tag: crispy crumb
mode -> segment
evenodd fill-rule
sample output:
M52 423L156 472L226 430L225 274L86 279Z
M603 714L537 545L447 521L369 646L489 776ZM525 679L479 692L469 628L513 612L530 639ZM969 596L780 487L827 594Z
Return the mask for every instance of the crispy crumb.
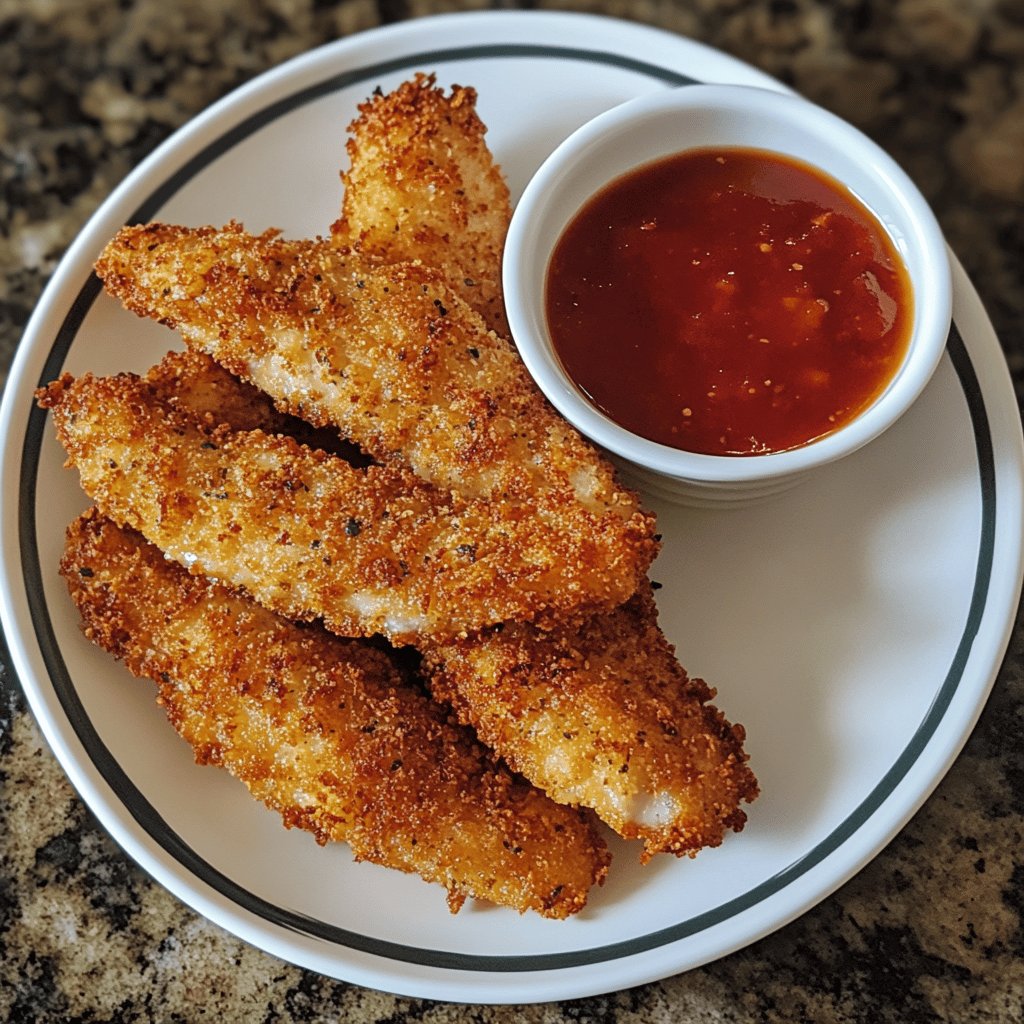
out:
M333 637L316 626L300 628L211 581L188 573L133 531L121 529L92 509L70 526L61 569L89 640L121 659L133 673L156 681L160 703L173 726L193 747L198 762L223 766L290 826L310 831L320 843L346 841L356 858L411 872L444 886L454 913L468 896L561 919L583 907L592 884L604 881L608 853L584 814L555 804L538 790L512 777L472 736L408 680L386 651Z

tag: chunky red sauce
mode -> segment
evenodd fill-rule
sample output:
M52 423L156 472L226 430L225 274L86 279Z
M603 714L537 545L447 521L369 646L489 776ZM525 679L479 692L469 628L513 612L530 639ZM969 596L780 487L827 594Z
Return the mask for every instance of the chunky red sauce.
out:
M609 185L583 208L560 238L548 270L546 311L555 348L568 374L596 406L628 430L669 446L702 453L740 455L789 450L826 435L857 416L883 391L901 364L908 345L913 306L908 277L893 244L873 215L841 184L802 162L759 150L725 148L684 153L650 164Z

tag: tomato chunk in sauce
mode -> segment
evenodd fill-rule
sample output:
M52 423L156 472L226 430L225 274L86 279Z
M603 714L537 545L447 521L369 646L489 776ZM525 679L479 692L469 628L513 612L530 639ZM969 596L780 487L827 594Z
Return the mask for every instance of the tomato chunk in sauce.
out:
M546 310L553 345L567 372L594 405L631 432L676 448L715 455L747 455L791 450L833 432L867 408L897 373L908 347L913 301L907 273L889 236L871 212L840 183L801 161L761 150L724 148L690 151L654 162L616 180L590 200L565 230L554 251L547 273Z

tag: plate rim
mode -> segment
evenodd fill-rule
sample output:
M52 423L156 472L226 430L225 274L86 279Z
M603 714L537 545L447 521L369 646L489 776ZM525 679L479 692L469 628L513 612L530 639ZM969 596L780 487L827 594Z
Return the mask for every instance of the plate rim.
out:
M1002 647L998 638L985 664L989 679L978 691L978 698L972 705L973 715L969 725L960 725L962 734L951 746L938 772L929 772L928 784L915 790L912 798L896 817L889 820L888 834L880 843L877 839L867 844L870 848L854 859L854 863L838 873L829 889L813 888L813 892L803 902L789 908L788 916L774 917L760 928L745 933L737 941L724 943L724 948L711 951L707 957L694 959L666 970L664 963L655 967L650 963L644 971L634 958L642 958L654 949L668 950L672 945L692 934L676 935L647 949L638 949L615 958L617 963L633 960L634 969L626 972L631 977L624 982L617 971L615 978L607 978L607 958L566 964L564 958L578 957L578 953L537 954L543 962L534 957L480 957L482 963L469 968L466 954L454 954L455 959L450 963L441 962L434 964L418 959L404 962L401 957L385 956L386 964L411 962L430 971L439 971L447 974L446 979L413 978L407 973L400 978L393 977L393 972L369 969L354 974L337 971L337 963L312 968L335 977L340 977L410 995L451 999L453 988L460 991L456 998L463 1002L467 991L473 991L481 1002L523 1001L523 978L536 979L541 974L549 983L556 974L562 975L563 982L571 971L574 979L578 978L581 968L600 966L603 969L600 980L589 977L593 972L584 972L588 977L579 978L579 984L544 984L542 999L576 997L636 984L700 965L725 953L743 947L798 916L823 899L878 853L924 801L962 748L978 714L980 713L996 675L1008 642L1017 600L1020 593L1021 559L1019 545L1016 553L1016 586L1011 582L1010 591L1016 591L1017 599L1011 602L1012 610L1004 623ZM624 24L643 33L652 33L685 50L690 45L714 55L716 60L721 56L733 64L741 63L704 45L666 31L595 15L578 15L569 12L468 12L464 14L442 15L372 30L315 49L279 67L269 70L204 111L176 132L115 189L78 236L39 302L36 313L27 327L18 354L24 359L16 359L11 369L0 415L0 425L8 438L18 436L22 425L16 421L24 406L22 401L20 408L16 397L11 397L19 388L10 386L23 382L31 344L41 330L50 307L64 308L67 305L65 277L74 276L77 264L82 263L82 252L88 248L89 238L97 233L97 226L110 211L124 205L124 196L130 195L139 181L145 181L155 168L177 152L193 136L200 133L205 125L230 112L237 106L243 105L262 90L269 89L278 81L285 81L295 73L301 75L303 69L319 60L336 57L342 60L348 52L359 48L367 36L381 38L384 36L401 37L410 35L410 26L422 31L424 23L465 22L467 18L479 25L486 20L525 24L528 20L550 23L554 19L571 19L574 22L584 21L601 23L603 32L612 26L617 34L622 32ZM25 640L40 644L40 653L43 654L40 638L35 630L31 634L23 634L24 609L18 608L19 600L12 590L10 567L16 564L6 557L0 611L15 667L36 718L44 725L44 734L65 770L83 796L126 852L130 853L153 876L186 903L235 934L267 951L295 960L286 953L254 937L244 924L226 922L224 910L215 899L212 902L188 888L188 881L194 879L208 886L209 882L203 877L185 869L185 864L178 858L177 863L188 872L188 878L180 880L173 871L169 873L162 863L154 870L152 853L139 848L139 837L132 835L130 827L127 832L120 821L118 810L127 810L131 814L131 807L125 802L90 753L90 766L99 770L111 793L119 800L117 806L107 807L108 796L98 792L93 782L85 776L72 750L68 749L60 723L51 718L51 710L42 694L47 685L57 688L51 675L40 689ZM41 442L46 416L32 404L28 415L17 461L19 482L17 490L19 501L18 557L15 561L24 578L27 557L30 565L34 557L38 566L38 552L35 545L35 501L23 503L29 492L25 490L26 461L31 464L30 441ZM972 646L986 613L985 599L990 595L993 566L990 562L994 555L995 532L997 527L995 497L996 471L994 463L989 468L991 473L991 495L983 494L983 510L986 509L982 533L987 532L993 545L988 566L988 586L983 590L981 606L976 609L980 566L976 567L974 593L968 618L976 619L971 642L964 648L966 633L961 639L956 661L962 658L961 675L974 652ZM61 348L61 341L66 342L58 360L61 362L74 339L74 329L69 336L69 321L79 314L79 322L99 292L99 281L89 275L68 309L56 342L51 347L38 380L44 381L58 375L52 371L56 352ZM971 409L971 420L980 415L986 430L992 430L987 418L987 403L967 347L960 338L961 354L953 359L959 382ZM384 72L380 64L330 77L312 88L308 87L297 92L307 98L294 104L293 109L323 93L327 80L334 83L326 92L342 87L342 84L353 84ZM387 70L409 69L413 65L423 63L426 58L432 61L451 59L451 52L459 51L467 53L464 59L472 59L481 56L480 47L448 47L449 56L439 56L439 51L416 51L402 54L391 62ZM906 772L849 833L815 863L819 866L848 843L891 800L906 778ZM481 980L496 971L504 979L504 988L510 979L515 990L506 999L495 999L493 980L484 986L486 991L480 992L480 985L452 983L451 973L462 975L469 969ZM167 182L147 197L147 202L136 208L139 219L144 219L147 203L155 210L170 197L163 189ZM22 599L32 612L33 602L39 602L44 617L49 615L43 593L33 595L31 581L25 580L26 595ZM576 47L544 47L541 43L526 47L534 52L528 55L538 55L538 51L547 50L547 56L564 57L568 51L580 52ZM0 486L5 492L11 490L8 483L11 457L10 443L3 449L4 469ZM174 857L162 842L136 817L136 824L145 832L145 837L154 843L165 853ZM513 49L524 44L504 43L489 46L489 55L508 55L496 51ZM195 167L196 154L176 170L170 180L179 180L186 169ZM936 729L945 721L949 703L954 699L957 687L949 691L946 707L936 720ZM61 706L84 751L87 748L67 708ZM962 374L974 375L974 407ZM1024 457L1019 450L1014 461L1018 471L1016 481L1019 487ZM250 132L261 125L258 114L255 122L251 116L235 126L237 131L244 123L251 125ZM345 945L344 949L367 954L376 959L382 955L374 951ZM932 742L935 730L924 741L918 754L923 753ZM973 292L966 276L958 266L955 269L970 292ZM2 510L5 519L9 502L9 494L3 494ZM979 450L979 473L984 476L984 455ZM50 635L56 655L63 666L59 646ZM217 153L210 153L210 145L200 151L207 154L207 160L213 159ZM789 882L769 894L774 897L785 890ZM936 694L946 692L949 675ZM676 79L689 77L660 69ZM34 487L38 463L34 464L32 487ZM711 927L725 924L730 918L714 922ZM246 911L245 903L232 902L231 907L239 906ZM11 530L5 530L5 552L8 551L7 536ZM1019 493L1016 500L1017 520L1020 507ZM385 947L395 947L401 944L382 942ZM630 62L634 71L638 65L647 62ZM104 812L102 815L93 800L98 801ZM929 710L926 721L935 711L935 705ZM979 445L978 431L975 429L975 445ZM917 763L916 755L908 768L908 771ZM117 827L113 829L108 818L112 817ZM260 914L261 919L275 923L272 919ZM869 796L873 796L881 786L880 782ZM923 721L914 732L915 737L923 726ZM284 923L284 927L294 927L295 922ZM624 940L626 945L634 944L636 940ZM181 891L182 885L188 889L188 895ZM749 908L744 906L738 913L745 913ZM349 79L352 74L360 75L358 79ZM895 764L883 778L888 778ZM171 832L164 826L164 836ZM435 949L421 952L439 953ZM73 772L66 761L72 761ZM115 760L112 767L120 769ZM830 834L829 841L839 829ZM858 807L859 812L867 800ZM32 525L26 530L26 522ZM343 966L351 966L351 960ZM845 825L853 815L842 823ZM510 966L512 960L518 964Z

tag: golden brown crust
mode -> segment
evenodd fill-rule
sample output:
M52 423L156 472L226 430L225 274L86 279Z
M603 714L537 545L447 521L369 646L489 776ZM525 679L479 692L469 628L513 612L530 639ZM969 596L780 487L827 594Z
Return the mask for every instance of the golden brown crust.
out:
M385 635L397 643L449 637L507 619L547 619L620 602L637 586L636 552L592 523L593 532L548 534L505 514L501 506L444 495L396 467L353 468L338 458L303 447L289 437L256 431L204 430L199 420L161 400L152 385L129 373L101 379L88 374L75 380L68 374L39 392L39 403L52 411L58 435L89 496L117 523L134 527L179 563L244 588L267 607L296 619L323 617L331 630L343 636Z
M473 725L481 739L514 767L559 802L590 807L623 837L643 839L646 859L658 851L692 855L704 846L718 846L727 830L741 830L747 817L739 805L758 796L758 786L743 749L744 731L709 703L715 694L702 680L689 678L657 623L657 612L648 586L619 610L590 617L583 625L544 632L517 623L449 644L429 647L424 661L434 695L452 704L460 719Z
M641 510L638 497L618 484L612 466L547 404L511 344L488 331L478 316L447 287L440 273L413 263L371 268L319 240L286 241L270 233L252 237L235 224L220 230L152 224L121 229L95 265L108 291L134 312L176 327L189 346L206 352L226 368L272 396L279 408L320 427L331 425L380 462L400 462L425 481L467 497L488 498L515 505L538 519L538 528L573 530L578 508L619 524L618 528L644 537L653 551L653 518Z
M718 846L727 830L742 828L746 816L739 805L757 796L757 783L747 764L742 727L730 725L709 702L713 694L703 681L689 679L660 628L650 586L647 582L623 608L589 618L574 629L562 623L549 632L512 624L443 646L419 642L434 695L452 705L460 717L516 769L560 802L591 807L622 836L644 840L646 858L658 852L692 854L704 846ZM221 412L239 415L231 426L260 426L260 400L210 361L193 356L172 376L155 368L148 376L166 379L165 398L188 410L202 409L216 381ZM656 824L637 821L637 811L654 811L657 794L667 794L675 808Z
M441 271L454 291L484 317L489 327L505 337L508 333L501 291L501 256L511 212L509 189L484 140L486 129L476 112L476 90L455 85L448 96L437 86L435 75L418 74L389 94L377 94L359 106L359 116L349 125L347 147L351 167L343 174L344 196L341 218L332 229L336 243L349 246L365 258L391 264L413 258Z
M92 510L70 526L61 569L90 640L124 661L131 672L157 681L160 701L174 727L192 745L198 762L223 765L290 826L309 830L319 842L347 841L357 858L418 874L447 888L453 911L469 896L560 919L582 908L591 884L603 881L609 856L582 814L556 805L537 790L513 779L464 729L447 721L444 711L407 682L386 652L330 636L318 627L298 628L218 585L185 572L133 532L121 529Z
M758 793L743 747L743 733L709 703L713 694L701 680L689 680L660 629L644 575L655 550L653 518L642 511L637 496L619 487L609 464L546 404L510 344L487 329L477 312L500 327L500 256L508 217L507 192L483 140L473 91L454 88L447 98L426 75L367 102L353 125L343 215L332 241L288 242L271 232L251 237L239 227L186 229L157 224L125 229L110 243L96 266L108 289L135 312L177 326L189 344L272 395L278 409L351 437L391 470L394 493L421 493L412 473L448 493L491 502L515 538L560 537L571 553L592 542L603 553L596 563L570 555L568 585L572 600L538 613L537 624L516 623L448 639L435 630L415 630L436 690L504 756L561 800L592 806L623 835L643 840L646 858L659 850L688 855L744 825L742 803ZM259 424L265 402L253 391L238 392L243 408L226 411L232 382L222 396L187 395L189 382L172 371L169 379L152 379L172 405L197 404L209 423ZM605 610L581 621L582 593L599 563ZM517 585L495 559L496 586ZM459 279L472 264L474 285ZM483 589L466 600L492 599Z
M549 633L518 625L428 650L435 694L451 701L458 713L517 768L560 800L591 806L622 835L643 839L647 856L659 851L691 853L705 845L718 845L725 830L741 828L746 818L739 805L757 794L757 784L745 761L742 727L730 725L708 702L712 694L702 681L689 679L661 631L647 581L625 608L591 617L583 626L560 623ZM501 254L507 223L494 218L484 224L486 244L480 245L481 234L453 232L449 251L439 251L428 229L425 242L417 232L417 219L431 216L415 198L433 187L441 194L461 179L462 152L487 150L477 126L465 124L463 145L432 154L429 165L409 158L429 151L416 137L421 125L444 119L444 105L431 80L420 79L368 104L354 125L350 151L359 171L346 179L346 205L379 217L388 230L370 236L392 262L420 259L427 264L458 258L465 241L483 278L496 280L500 299ZM381 208L380 198L409 207L405 221ZM369 157L393 161L385 169L375 165ZM445 170L437 177L434 164Z
M372 461L356 446L329 428L315 428L303 420L278 410L268 395L231 374L204 353L187 349L170 351L146 373L145 379L172 408L176 406L178 393L183 390L188 392L188 411L211 427L229 423L234 430L261 430L269 434L287 434L305 446L340 456L352 465L367 466Z

